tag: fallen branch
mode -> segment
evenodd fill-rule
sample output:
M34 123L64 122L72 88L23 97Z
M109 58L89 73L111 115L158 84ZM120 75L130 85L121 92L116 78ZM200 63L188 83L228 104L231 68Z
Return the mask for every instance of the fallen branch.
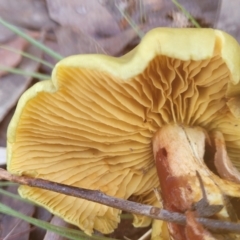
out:
M136 214L147 216L152 218L184 225L186 224L186 219L185 215L178 213L169 211L155 207L126 200L110 196L107 195L97 190L92 190L81 188L71 186L50 181L38 178L34 178L22 176L18 176L12 175L5 170L0 168L0 178L13 182L28 186L35 187L48 190L75 197L84 199L95 202L125 211ZM240 233L240 224L225 221L215 220L204 218L196 218L196 220L209 230L216 232L225 232Z

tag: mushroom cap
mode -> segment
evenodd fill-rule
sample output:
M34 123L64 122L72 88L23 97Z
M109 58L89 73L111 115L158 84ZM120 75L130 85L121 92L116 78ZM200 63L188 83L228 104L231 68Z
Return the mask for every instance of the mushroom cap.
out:
M51 80L39 82L25 92L19 101L16 111L8 129L8 171L14 174L37 177L75 186L99 190L109 195L127 199L133 195L138 202L156 205L157 201L152 190L159 185L152 152L152 136L162 125L180 123L192 126L201 126L208 131L215 130L221 131L224 136L230 158L235 166L240 170L240 127L239 108L232 99L240 96L240 48L236 40L222 31L210 29L178 29L158 28L149 32L137 47L123 57L117 58L101 55L82 55L72 56L62 60L54 68ZM18 189L22 196L43 206L50 211L82 229L90 235L94 229L104 233L110 233L118 226L120 211L103 205L41 189L22 186ZM135 226L147 226L151 220L141 216L135 216Z

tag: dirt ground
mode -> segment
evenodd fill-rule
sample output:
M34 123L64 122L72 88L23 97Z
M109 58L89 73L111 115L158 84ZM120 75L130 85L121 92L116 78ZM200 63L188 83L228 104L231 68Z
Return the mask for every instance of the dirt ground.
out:
M55 51L65 57L75 54L92 53L100 53L115 56L121 56L136 46L139 42L142 35L154 27L194 27L182 12L170 0L71 0L67 1L61 0L0 0L0 17L16 26ZM217 28L232 34L240 43L240 0L178 0L198 22L203 27ZM6 156L5 152L7 127L10 121L19 98L24 91L38 81L38 77L19 75L9 73L5 70L0 70L0 164L5 168ZM65 239L35 227L21 220L5 215L0 213L0 239L36 240ZM47 75L51 75L51 67L23 56L18 52L4 48L0 48L0 66L19 69L23 71L34 72ZM36 47L31 45L25 40L15 34L10 30L0 24L0 44L6 47L25 52L46 61L51 65L55 65L57 61ZM23 213L58 225L71 227L60 219L54 217L44 209L15 200L11 200L0 193L0 201L14 209ZM131 224L132 219L122 221L118 228L110 237L120 239L138 239L150 228L134 229ZM17 193L17 188L12 186L3 188L12 193Z

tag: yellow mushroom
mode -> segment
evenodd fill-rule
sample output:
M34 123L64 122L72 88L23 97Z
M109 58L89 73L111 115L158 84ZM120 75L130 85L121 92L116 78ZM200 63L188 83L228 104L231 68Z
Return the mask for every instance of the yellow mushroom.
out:
M201 129L200 148L196 147L202 161L200 165L207 169L204 163L205 140L214 132L220 133L224 140L229 158L235 167L240 169L240 119L239 115L240 77L240 48L237 42L229 35L218 30L208 29L178 29L158 28L149 32L137 47L127 54L119 58L101 55L78 55L69 57L59 62L54 68L51 80L38 83L25 92L19 101L16 111L8 129L8 171L14 174L37 177L75 186L99 190L109 195L127 199L132 196L139 202L155 205L159 205L152 189L159 186L153 153L158 153L158 148L153 151L154 142L153 137L156 132L176 126L183 126L187 129ZM116 228L120 220L119 216L120 210L115 209L84 200L48 191L24 186L19 189L21 196L42 205L50 211L82 229L89 234L95 229L103 233L110 233ZM146 217L135 216L134 221L135 226L147 226L152 221ZM237 186L233 184L232 190L224 189L228 195L240 197L240 192L236 192ZM216 179L224 185L224 180L211 173ZM200 194L195 197L196 202L201 198ZM235 168L231 166L237 174L239 174Z

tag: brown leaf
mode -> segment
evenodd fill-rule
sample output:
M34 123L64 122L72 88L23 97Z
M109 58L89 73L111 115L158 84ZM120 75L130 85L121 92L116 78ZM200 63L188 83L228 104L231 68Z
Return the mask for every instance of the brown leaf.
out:
M53 20L59 23L60 25L65 26L77 28L89 36L95 36L99 35L104 36L109 36L114 35L120 32L117 22L113 19L111 15L106 9L99 1L93 0L74 0L70 1L60 0L46 0L50 16Z
M55 32L57 40L59 46L60 54L66 57L67 56L78 54L99 53L106 53L102 47L98 44L98 42L78 29L77 28L67 27L60 27L56 29L55 28Z
M26 89L30 83L32 79L32 77L12 74L8 74L8 75L2 77L0 80L1 87L0 88L0 123L11 108L15 105L18 100L20 96ZM19 66L19 69L24 70L30 72L35 72L38 68L40 64L37 62L27 58L23 58ZM26 50L26 52L37 57L41 58L42 52L40 49L31 45Z
M22 58L22 56L20 53L14 52L10 50L4 48L0 48L0 66L9 67L13 67L17 66L20 62ZM20 37L17 37L15 38L9 42L3 45L3 47L10 48L11 48L17 51L25 51L23 50L27 47L28 43L26 40ZM0 77L5 75L9 72L3 71L5 70L0 70Z
M121 54L126 46L130 43L137 37L135 30L131 29L126 30L119 34L115 36L104 38L99 39L95 39L87 35L81 31L75 28L67 27L60 27L55 30L60 54L64 56L68 56L78 54L98 53L103 54L114 56Z
M44 28L48 29L53 27L57 25L50 18L47 11L46 4L44 0L23 0L19 1L13 0L1 0L0 3L0 17L16 25L21 27L35 29L39 30Z
M55 35L53 40L52 38L44 40L44 45L49 48L58 53L60 53L60 47L56 40ZM55 65L58 61L57 59L52 57L48 54L44 52L43 53L42 59L47 62L51 64L52 66L56 66ZM40 71L45 73L51 75L52 70L53 69L48 66L44 65L46 64L41 64L40 69Z
M127 21L124 17L122 13L126 14L131 18L137 14L135 13L139 10L138 6L140 1L132 0L102 0L102 3L103 5L108 11L112 16L118 24L121 29L122 30L123 30L130 27L129 23ZM134 21L137 19L133 19Z
M54 216L51 221L50 223L57 226L62 227L68 228L72 228L74 227L70 224L66 222L62 219L56 216ZM67 240L68 238L61 236L56 233L49 231L48 230L43 240Z
M14 34L15 35L12 31L5 27L1 24L0 25L0 34L1 32L0 37L0 44L2 44L6 42L12 38L13 38Z
M39 220L44 220L42 221L49 222L51 220L52 216L52 214L50 212L43 208L38 206L35 207L34 218L35 218ZM40 240L44 239L45 233L46 235L46 230L38 227L34 227L30 234L30 239L36 240Z
M125 48L130 44L136 39L139 39L134 29L131 28L126 30L121 32L121 33L114 36L102 39L99 39L97 40L99 43L107 53L109 55L114 56L118 56L123 54Z

